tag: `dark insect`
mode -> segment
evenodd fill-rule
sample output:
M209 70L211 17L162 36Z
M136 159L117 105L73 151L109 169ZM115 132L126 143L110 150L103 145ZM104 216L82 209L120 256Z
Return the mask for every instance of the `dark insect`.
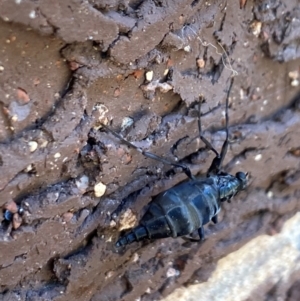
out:
M226 122L226 138L223 144L220 154L203 135L201 127L201 101L199 102L198 119L198 124L200 137L208 149L214 152L215 156L205 178L195 178L188 167L179 163L175 163L142 150L123 138L117 133L113 131L103 124L103 127L121 140L124 144L135 149L147 157L157 160L163 163L182 168L189 180L179 184L156 196L150 204L149 208L141 220L140 225L133 229L128 233L120 237L116 243L117 248L146 238L153 239L184 236L189 235L197 229L201 242L204 238L203 226L211 221L217 223L217 215L220 210L222 202L231 200L238 192L246 188L248 180L247 173L241 172L237 172L235 176L222 171L221 167L228 148L228 102L229 96L233 83L233 78L227 93L225 114ZM194 239L189 238L190 241L199 241Z

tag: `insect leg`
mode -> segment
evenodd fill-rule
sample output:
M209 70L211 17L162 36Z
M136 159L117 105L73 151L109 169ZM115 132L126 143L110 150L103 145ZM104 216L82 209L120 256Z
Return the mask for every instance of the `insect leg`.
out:
M201 122L201 105L202 101L200 98L199 102L198 111L198 125L200 138L205 144L207 148L215 153L218 158L220 156L216 149L212 146L210 142L203 136Z
M101 124L103 128L104 128L115 136L123 143L129 147L130 147L136 150L141 153L145 156L152 159L156 160L165 164L170 165L175 167L179 167L183 169L183 171L189 178L193 180L195 179L191 172L191 170L186 165L174 162L172 162L168 160L158 156L150 152L145 151L141 148L136 146L122 137L122 136L103 124Z
M229 98L232 87L233 86L234 78L232 77L229 88L227 92L226 102L225 111L225 125L226 137L221 150L220 158L220 162L218 168L220 171L221 166L227 152L228 146L229 133L228 128L229 119L228 114Z
M199 238L200 236L200 241L203 241L205 237L204 234L203 226L202 228L201 226L198 230Z
M217 224L218 222L218 216L216 215L214 216L213 216L211 220L212 220L214 224Z
M209 142L204 138L202 134L200 117L201 115L200 108L201 100L199 103L198 121L200 136L201 139L209 149L213 151L216 155L208 171L208 175L218 174L220 172L222 164L223 161L227 152L228 146L228 140L229 136L228 125L229 122L228 111L229 96L232 88L234 79L232 77L229 88L227 92L225 110L225 125L226 137L222 147L220 155L215 149L214 149L210 142Z

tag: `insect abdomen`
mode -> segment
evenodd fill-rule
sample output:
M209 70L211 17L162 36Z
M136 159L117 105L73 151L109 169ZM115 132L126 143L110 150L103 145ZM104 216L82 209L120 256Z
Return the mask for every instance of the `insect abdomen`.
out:
M213 182L206 178L198 181L190 181L182 183L158 195L151 203L146 213L143 217L139 226L135 228L129 233L119 239L116 245L122 245L141 240L146 237L152 239L183 236L188 235L210 221L213 216L218 212L219 208L218 198L219 196L218 191Z

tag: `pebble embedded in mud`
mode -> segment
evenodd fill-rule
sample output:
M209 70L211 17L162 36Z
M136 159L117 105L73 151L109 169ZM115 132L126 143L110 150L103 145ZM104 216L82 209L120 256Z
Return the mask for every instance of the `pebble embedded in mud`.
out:
M188 45L183 48L185 52L191 52L191 47L192 46Z
M134 263L138 261L140 257L138 254L139 253L134 253L132 257L132 262L134 262Z
M256 160L254 161L260 161L262 159L262 155L261 154L257 154L259 155L256 155L254 159Z
M256 21L253 21L250 25L250 29L254 36L258 37L260 35L262 27L262 23L258 21L254 20Z
M87 188L88 188L89 182L89 178L85 175L82 176L78 179L75 181L75 183L77 187L80 191L81 193L85 193Z
M21 104L25 104L29 102L30 100L30 99L27 93L24 89L20 88L18 88L17 91L17 98L20 103Z
M137 221L137 219L136 215L134 215L131 209L127 209L119 218L119 231L120 231L128 229L133 228Z
M200 59L197 59L197 66L200 68L204 68L205 67L205 63L204 59L200 58L202 59L198 58Z
M109 271L105 273L105 278L110 278L116 273L113 271Z
M146 75L146 80L150 82L151 81L152 81L154 73L153 71L150 71L146 72L146 73L145 77Z
M166 275L168 279L169 278L172 277L179 276L180 272L172 267L170 267L167 271Z
M36 150L38 147L38 143L35 141L32 141L28 142L28 144L30 152L32 152L36 151Z
M103 196L106 190L106 185L105 185L101 182L100 182L95 185L94 186L94 192L96 197L100 197Z
M70 222L74 215L72 212L65 212L63 215L63 219L65 223L66 221L66 223Z
M134 123L134 120L130 117L125 117L122 119L121 130L123 131L129 127Z
M54 156L55 159L57 159L61 157L61 154L59 153L55 153Z
M15 229L15 230L19 228L21 226L22 222L22 218L18 213L14 213L13 216L12 225L13 223L13 229Z
M12 200L8 201L8 202L4 204L3 209L6 210L10 211L12 213L17 213L18 211L18 207L16 203Z
M24 172L29 172L33 170L33 166L34 165L30 164L24 169Z

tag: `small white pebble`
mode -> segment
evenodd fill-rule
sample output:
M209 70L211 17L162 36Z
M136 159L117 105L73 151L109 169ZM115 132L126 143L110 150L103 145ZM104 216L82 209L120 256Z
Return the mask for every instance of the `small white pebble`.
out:
M30 12L29 15L30 18L33 19L36 17L36 12L34 10Z
M4 67L2 66L0 66L0 71L4 71Z
M171 267L167 270L166 276L168 277L166 278L177 276L181 273L179 271Z
M300 86L299 85L299 80L298 79L294 79L293 81L292 79L291 86L294 87Z
M30 172L33 168L32 164L28 165L24 170L26 172Z
M273 192L272 191L268 191L267 196L269 197L267 198L272 198L273 196Z
M116 227L116 223L113 219L110 223L110 227L112 228Z
M264 100L263 103L263 105L267 105L268 104L268 100Z
M258 37L260 35L262 27L262 23L258 21L256 21L256 20L252 22L250 26L252 32L254 36Z
M254 161L260 161L262 159L262 155L261 154L257 154L259 155L256 155L254 159L256 160Z
M139 256L138 253L134 253L132 258L132 262L134 262L134 263L138 261L139 260Z
M38 143L35 141L31 141L29 142L28 143L28 144L30 152L34 152L37 148L38 147Z
M57 159L61 157L61 154L59 153L55 153L54 156L55 159Z
M11 119L13 122L19 121L18 120L18 116L17 115L13 115Z
M185 52L191 52L191 47L192 46L188 45L183 48Z
M165 69L164 73L162 74L165 76L169 73L169 69Z
M94 187L95 196L98 197L99 197L103 196L106 190L106 184L105 186L102 182L98 182L100 183L97 183Z
M146 72L146 73L145 77L146 75L146 80L150 82L151 80L152 82L154 72L153 71L150 71Z

